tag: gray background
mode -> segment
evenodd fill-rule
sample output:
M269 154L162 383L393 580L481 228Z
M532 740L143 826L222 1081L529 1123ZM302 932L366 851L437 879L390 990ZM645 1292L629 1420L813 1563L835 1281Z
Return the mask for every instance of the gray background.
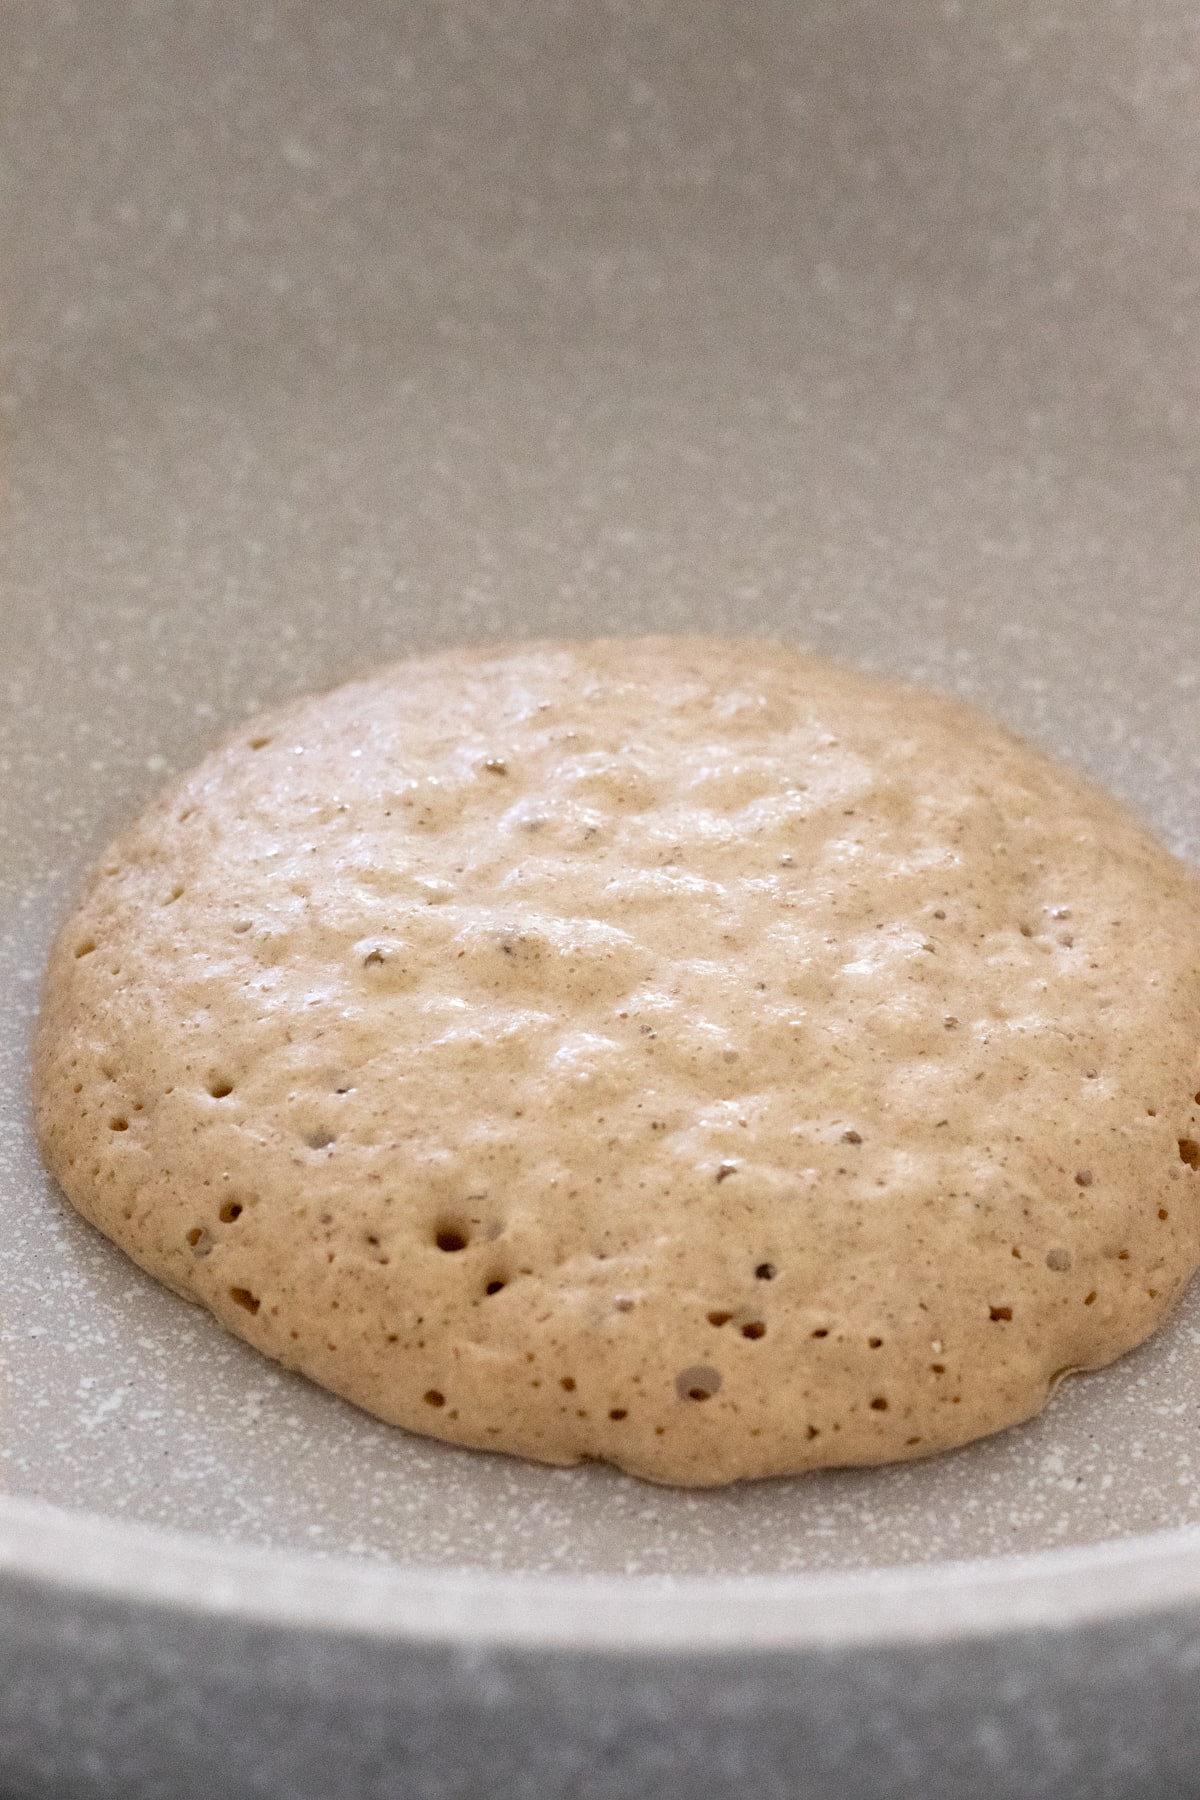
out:
M866 1567L1091 1543L1200 1522L1200 1297L1150 1345L1110 1372L1065 1387L1042 1421L934 1463L693 1496L653 1490L596 1468L554 1473L390 1432L266 1363L147 1281L60 1205L40 1173L27 1128L26 1041L46 940L88 857L163 781L251 708L434 642L532 633L692 628L771 632L970 696L1128 798L1182 854L1200 856L1200 452L1200 104L1195 17L1183 0L1003 0L609 4L609 0L290 0L0 0L0 303L5 365L0 617L0 1181L5 1483L12 1495L225 1539L395 1565L668 1578Z

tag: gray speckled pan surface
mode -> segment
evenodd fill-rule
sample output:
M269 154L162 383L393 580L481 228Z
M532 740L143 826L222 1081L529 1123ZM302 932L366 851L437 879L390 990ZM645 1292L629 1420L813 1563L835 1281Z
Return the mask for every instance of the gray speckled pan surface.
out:
M0 0L1 327L6 361L0 575L0 1161L4 1488L0 1509L0 1778L16 1796L551 1796L862 1795L1191 1795L1200 1743L1200 1290L1156 1340L1108 1372L1067 1386L1032 1425L935 1462L690 1495L649 1488L597 1468L554 1472L409 1439L278 1370L143 1277L61 1205L39 1170L27 1122L27 1040L47 938L88 857L159 785L250 709L434 643L508 635L689 628L770 632L969 696L1127 798L1181 854L1200 858L1200 48L1184 1L698 3L226 0Z

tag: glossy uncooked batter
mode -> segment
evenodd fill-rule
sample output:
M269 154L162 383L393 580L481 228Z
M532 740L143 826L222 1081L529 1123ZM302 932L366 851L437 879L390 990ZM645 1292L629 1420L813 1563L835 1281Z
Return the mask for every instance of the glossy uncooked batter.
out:
M54 950L43 1011L35 1097L46 1159L75 1204L141 1263L263 1350L391 1421L456 1441L563 1463L596 1456L656 1480L693 1483L927 1454L1030 1416L1064 1371L1106 1363L1154 1329L1200 1259L1200 882L1114 803L963 707L748 640L656 639L480 648L412 662L249 724L152 808L108 854Z

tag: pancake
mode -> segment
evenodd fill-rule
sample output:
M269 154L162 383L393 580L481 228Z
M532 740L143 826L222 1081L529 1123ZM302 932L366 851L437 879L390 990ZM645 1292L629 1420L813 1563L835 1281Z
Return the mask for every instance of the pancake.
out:
M651 1480L692 1485L929 1455L1035 1415L1064 1373L1105 1365L1155 1330L1200 1262L1200 880L1112 800L964 706L754 640L656 638L478 647L412 660L253 720L156 801L102 859L53 948L39 1029L34 1102L45 1160L75 1206L142 1266L268 1355L409 1431L561 1464L597 1458Z

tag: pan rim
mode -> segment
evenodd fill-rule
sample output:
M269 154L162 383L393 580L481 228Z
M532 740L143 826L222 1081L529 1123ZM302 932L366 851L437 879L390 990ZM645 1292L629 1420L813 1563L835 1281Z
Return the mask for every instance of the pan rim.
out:
M917 1647L1032 1632L1060 1633L1175 1614L1200 1619L1200 1526L1033 1553L869 1570L730 1577L544 1574L404 1567L245 1546L7 1496L0 1497L0 1604L20 1587L54 1597L273 1628L278 1632L389 1641L394 1645L628 1655L640 1653L774 1655L889 1645Z

